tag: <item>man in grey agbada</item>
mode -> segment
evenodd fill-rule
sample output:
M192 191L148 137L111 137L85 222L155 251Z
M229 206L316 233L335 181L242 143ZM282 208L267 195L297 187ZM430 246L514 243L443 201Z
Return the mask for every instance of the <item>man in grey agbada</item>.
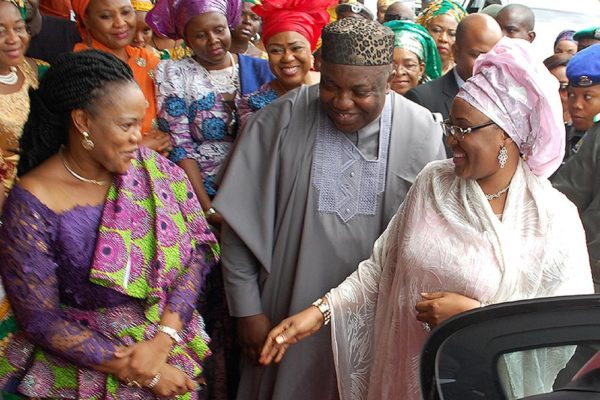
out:
M228 168L213 204L226 221L222 233L222 256L225 287L231 315L238 318L238 335L244 353L238 399L285 400L308 399L331 400L339 398L332 353L330 332L325 329L291 349L279 365L263 367L257 363L261 347L270 329L286 317L303 309L329 288L336 286L355 270L357 264L369 256L374 242L386 227L421 169L432 160L444 158L441 128L429 111L390 91L390 83L393 78L392 58L394 35L390 29L372 21L347 18L328 25L323 32L321 85L302 87L279 99L259 112L249 121L234 150Z

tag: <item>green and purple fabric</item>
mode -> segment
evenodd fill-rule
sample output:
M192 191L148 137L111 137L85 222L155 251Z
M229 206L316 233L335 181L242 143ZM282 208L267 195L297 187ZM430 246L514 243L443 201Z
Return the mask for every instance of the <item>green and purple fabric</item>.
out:
M29 267L12 254L12 238L19 235L1 236L3 254L9 257L3 271L3 278L15 276L7 290L19 323L46 324L41 336L35 336L30 326L18 330L6 349L5 356L0 359L0 387L30 397L53 398L122 399L156 398L149 389L130 388L112 376L97 371L91 367L111 358L116 346L128 346L155 336L162 312L167 310L178 313L183 323L182 343L173 347L166 362L186 372L193 379L203 373L203 362L210 352L202 318L196 310L196 302L205 277L218 260L220 251L184 171L153 151L142 147L127 174L115 178L102 208L99 223L89 237L84 232L79 239L91 243L90 261L82 261L89 269L88 286L70 280L56 265L47 267L54 260L60 260L45 237L33 237L31 254L42 248L44 254L36 254L39 276L30 278L26 271ZM53 214L23 189L16 187L15 198L7 200L7 222L12 228L20 221L29 220L26 225L43 232L44 227L62 226L54 219L68 216ZM43 300L61 293L61 300L69 297L63 288L79 284L81 302L86 307L75 307L71 301L60 301L59 310L51 310ZM48 292L37 305L20 300L15 285ZM19 312L29 313L38 307L41 315L57 316L51 321L26 317ZM91 295L94 287L106 290L105 298L94 299ZM74 213L85 211L87 216L93 214L94 206L75 208ZM197 399L198 393L191 392L177 399ZM22 255L26 248L18 248L17 253ZM51 232L50 237L63 234Z

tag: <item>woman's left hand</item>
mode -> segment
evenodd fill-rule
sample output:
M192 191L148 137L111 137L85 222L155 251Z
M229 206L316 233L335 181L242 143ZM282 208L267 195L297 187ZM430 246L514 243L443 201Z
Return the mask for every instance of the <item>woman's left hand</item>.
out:
M423 300L417 303L415 307L418 313L416 319L426 323L432 328L438 325L447 319L455 315L481 306L480 301L452 292L436 292L432 293L420 293Z
M201 390L203 386L200 385L198 381L193 380L184 372L175 367L167 364L162 367L160 372L161 374L157 383L151 390L160 398L171 398L179 395L183 395L192 391ZM149 381L143 385L147 388Z
M115 358L129 358L127 378L131 381L141 382L150 381L160 370L166 363L172 344L172 340L165 334L159 332L154 338L146 341L139 342L133 345L117 350L114 354Z

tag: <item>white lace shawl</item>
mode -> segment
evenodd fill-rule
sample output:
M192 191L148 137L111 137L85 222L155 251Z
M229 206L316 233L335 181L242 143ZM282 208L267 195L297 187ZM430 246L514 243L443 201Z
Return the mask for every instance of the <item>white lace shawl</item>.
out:
M520 162L510 187L502 221L496 217L478 184L455 176L452 160L434 161L421 172L395 217L375 244L371 258L362 262L356 271L328 295L332 310L332 344L341 400L383 399L419 399L420 393L418 385L419 355L427 334L417 320L414 308L422 292L453 291L486 303L493 303L530 298L593 292L584 232L576 208L545 179L533 175L524 162ZM548 383L544 377L528 380L512 375L514 396L539 391L541 387L527 387L527 381ZM561 368L570 354L566 353L554 367ZM534 354L530 362L542 363Z

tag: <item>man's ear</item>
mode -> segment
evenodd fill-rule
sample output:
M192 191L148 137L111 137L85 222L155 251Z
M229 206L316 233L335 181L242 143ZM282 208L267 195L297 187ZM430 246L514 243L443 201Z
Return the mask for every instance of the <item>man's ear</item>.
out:
M452 59L455 60L457 59L458 46L456 42L454 42L451 47L451 49Z
M535 40L536 36L536 33L534 31L530 31L529 33L528 31L529 42L531 42L531 43Z
M393 68L388 77L388 79L386 83L386 89L385 87L386 94L390 92L391 88L391 84L394 79L396 75L396 70L394 69Z
M396 70L394 69L393 68L389 75L387 80L388 84L392 84L391 83L394 79L396 75Z

